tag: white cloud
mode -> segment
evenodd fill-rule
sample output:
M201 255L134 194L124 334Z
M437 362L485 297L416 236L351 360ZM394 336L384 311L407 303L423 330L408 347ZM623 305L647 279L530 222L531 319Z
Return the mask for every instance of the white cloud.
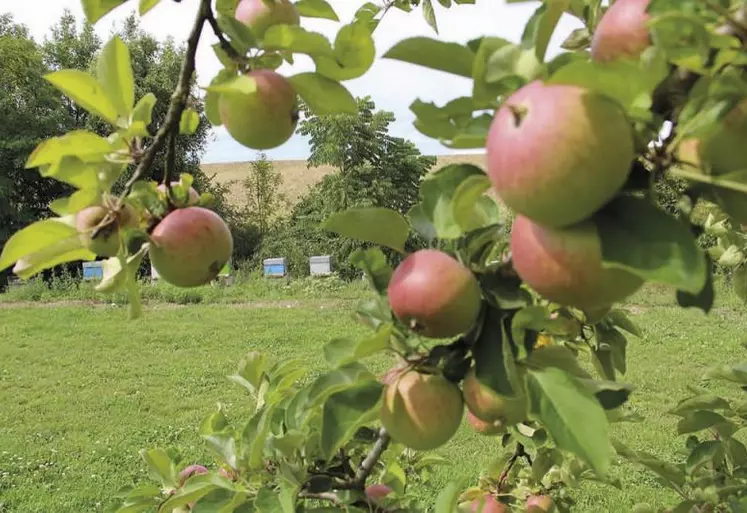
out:
M418 133L412 126L413 117L408 106L417 98L442 104L456 97L470 94L470 80L395 61L379 59L365 76L345 83L355 96L371 95L378 108L393 111L398 119L391 129L394 135L410 138L426 153L447 153L448 149ZM506 5L499 0L478 0L475 5L457 6L447 11L436 5L441 40L463 42L481 36L498 36L516 42L520 39L525 23L539 2ZM36 39L41 41L67 7L80 19L84 18L79 0L0 0L0 12L11 12L17 22L27 25ZM163 1L142 19L142 27L160 40L172 35L178 41L184 41L189 33L199 0L184 0L180 3ZM375 33L376 49L379 57L401 39L414 36L435 36L418 10L408 14L392 8ZM257 154L233 141L223 129L218 129L205 157L205 162L247 160ZM197 57L198 82L204 86L221 67L209 46L218 40L207 29L203 34ZM296 135L290 142L268 153L271 158L304 158L308 152L306 142ZM101 20L95 29L105 39L114 25L126 17L134 9L134 2L130 1ZM363 0L330 0L343 22L349 21ZM550 54L557 52L559 44L572 29L578 26L575 20L564 16L551 42ZM305 28L323 33L333 39L339 25L330 21L303 19ZM301 58L293 68L286 66L282 69L291 73L310 68L309 60Z

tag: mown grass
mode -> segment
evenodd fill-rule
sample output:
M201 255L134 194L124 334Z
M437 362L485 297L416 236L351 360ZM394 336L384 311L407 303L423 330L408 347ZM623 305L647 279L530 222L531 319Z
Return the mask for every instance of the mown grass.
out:
M0 512L101 512L119 486L147 478L137 450L155 446L179 448L186 461L211 461L195 431L200 420L222 402L232 418L248 414L249 401L241 389L226 380L246 350L259 349L278 359L300 357L307 361L313 374L324 368L321 347L333 337L362 330L349 318L348 302L321 298L300 301L294 306L221 304L183 306L151 305L142 320L128 324L125 309L117 306L4 305L0 314ZM742 360L744 310L727 291L711 315L674 307L672 294L650 288L630 301L636 322L644 329L644 339L629 339L627 381L637 384L630 408L647 419L641 424L620 424L613 427L614 434L631 447L676 460L684 438L675 436L675 419L665 413L711 365ZM581 512L628 512L635 503L671 504L674 498L645 471L624 463L615 469L623 484L623 490L585 483L574 492ZM438 450L454 465L439 469L428 487L418 491L426 503L452 477L462 474L474 479L501 450L496 440L478 436L464 427L449 444ZM374 371L384 370L387 361L379 359L371 363ZM719 385L707 384L708 388L723 392Z

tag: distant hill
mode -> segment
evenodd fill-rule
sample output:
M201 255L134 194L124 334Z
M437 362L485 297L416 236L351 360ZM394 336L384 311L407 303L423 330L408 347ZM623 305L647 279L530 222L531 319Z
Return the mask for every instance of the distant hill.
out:
M282 190L294 205L308 190L311 186L318 182L326 175L335 170L330 166L324 166L312 168L308 168L305 160L284 160L282 161L273 161L274 168L283 175L283 183ZM225 163L202 164L201 169L210 177L215 175L216 180L221 183L228 184L230 189L229 200L234 204L243 203L241 181L248 175L250 161ZM483 167L485 160L485 154L462 154L460 155L447 155L437 156L437 163L434 167L433 171L450 164L457 163L471 163Z

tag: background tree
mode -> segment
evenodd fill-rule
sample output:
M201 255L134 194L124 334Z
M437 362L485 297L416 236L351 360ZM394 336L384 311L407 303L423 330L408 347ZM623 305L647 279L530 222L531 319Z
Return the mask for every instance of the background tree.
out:
M282 175L274 169L273 163L268 159L266 154L262 151L257 159L249 164L249 171L247 176L242 182L246 200L245 213L247 221L254 223L260 234L264 236L273 222L280 215L287 205L287 197L280 191L283 181Z

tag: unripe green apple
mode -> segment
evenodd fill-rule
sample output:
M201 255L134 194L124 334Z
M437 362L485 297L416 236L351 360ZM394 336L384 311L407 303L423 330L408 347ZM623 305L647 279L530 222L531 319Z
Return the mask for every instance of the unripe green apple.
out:
M458 387L439 374L428 374L411 370L402 374L391 384L386 386L380 417L382 424L389 433L393 440L415 450L425 451L439 447L451 439L460 425L464 407L462 396Z
M261 39L269 27L280 24L291 25L299 25L300 21L300 16L294 4L289 0L240 0L235 11L235 18L249 27L257 38Z
M651 17L647 12L651 0L617 0L604 14L596 28L591 42L591 56L594 61L608 61L623 58L638 58L651 44L647 23Z
M150 252L151 263L161 278L174 285L181 287L192 287L206 284L216 277L231 256L233 249L233 240L230 230L224 221L213 211L200 207L187 207L172 211L156 226L151 235L152 242Z
M634 156L633 132L623 109L612 100L600 94L575 85L551 84L535 81L518 90L506 100L497 112L490 128L487 141L487 173L497 194L506 205L518 213L546 226L557 227L568 226L590 217L616 195L626 182Z
M94 240L91 236L93 231L111 210L103 206L97 205L84 208L75 215L76 229L81 233L81 240L86 247L99 256L104 257L112 257L117 255L120 246L119 229L137 226L137 212L131 205L126 204L115 214L113 223L101 229Z
M415 252L406 257L395 269L388 286L388 299L394 315L401 321L409 325L414 331L431 338L445 338L455 336L468 331L474 324L479 316L482 298L479 285L474 275L469 269L447 254L438 250L424 249Z
M552 498L548 495L533 495L527 498L526 506L526 513L549 513L555 510Z
M218 104L221 121L231 136L238 142L246 147L259 150L275 148L286 142L294 133L298 120L298 103L295 91L286 78L272 70L266 69L256 69L246 74L256 82L256 90L248 94L235 92L229 93L221 93Z
M522 216L517 216L514 221L510 244L513 266L520 278L544 298L563 305L576 307L585 311L597 312L630 296L642 286L643 280L622 269L602 267L602 257L601 240L596 225L591 221L585 221L566 228L550 228L541 226Z
M477 433L488 436L494 436L505 432L505 427L502 421L490 421L492 422L485 421L475 416L472 412L468 410L467 415L468 422Z
M392 488L386 485L382 484L374 484L369 486L365 488L365 493L368 498L376 502L384 498L394 492L393 491Z
M521 393L514 397L502 396L480 381L477 377L474 368L468 371L462 384L464 400L470 412L477 418L486 422L499 422L504 426L511 426L526 419L528 407L525 394Z
M200 194L192 187L189 188L188 198L186 203L179 202L175 205L179 208L184 208L182 207L197 205L200 200ZM164 184L159 184L157 188L158 191L165 195L167 194L166 187ZM180 182L172 181L170 185L171 187L175 187L179 185Z

